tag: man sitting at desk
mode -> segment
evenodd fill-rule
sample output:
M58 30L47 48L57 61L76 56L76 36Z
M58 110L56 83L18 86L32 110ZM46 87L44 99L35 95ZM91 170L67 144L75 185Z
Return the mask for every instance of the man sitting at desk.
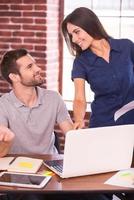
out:
M10 128L15 135L15 137L9 152L12 153L23 154L21 153L32 154L52 154L57 152L57 151L54 145L55 137L53 132L55 123L58 123L60 128L64 134L72 128L72 122L69 115L65 105L59 93L38 87L44 83L44 79L41 75L42 71L40 67L38 67L35 61L25 49L18 49L9 51L4 55L1 64L1 72L3 77L10 83L12 87L12 91L3 95L0 99L0 123L6 127ZM2 157L4 153L0 152ZM0 133L4 130L0 129ZM5 155L7 152L5 150Z
M0 124L2 125L0 128L0 141L2 141L0 144L0 155L1 157L9 153L23 154L24 153L29 155L32 154L53 154L57 152L54 143L55 138L53 132L55 123L58 123L60 128L64 134L68 131L73 128L73 124L71 120L63 100L60 95L56 92L44 89L39 87L44 81L41 75L41 69L37 65L35 61L25 49L19 49L8 51L3 57L1 63L1 72L3 77L11 84L12 88L11 92L4 94L0 99ZM48 197L48 199L67 200L75 199L80 200L88 199L95 200L106 200L105 196L97 195L93 195L91 198L83 195L67 194L63 196L54 194L53 196ZM12 200L17 199L21 200L24 199L30 199L35 200L44 199L43 195L18 196L14 195L9 195L8 199Z

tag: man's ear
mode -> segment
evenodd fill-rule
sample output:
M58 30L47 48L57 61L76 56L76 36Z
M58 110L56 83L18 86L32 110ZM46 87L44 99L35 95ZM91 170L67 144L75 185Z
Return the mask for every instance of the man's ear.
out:
M19 74L10 73L9 75L9 79L10 78L12 82L18 82L19 80Z

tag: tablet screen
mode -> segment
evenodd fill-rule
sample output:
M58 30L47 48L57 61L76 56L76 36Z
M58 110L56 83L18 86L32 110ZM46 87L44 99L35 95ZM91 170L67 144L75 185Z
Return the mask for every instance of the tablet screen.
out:
M44 177L40 176L29 175L19 174L12 174L6 173L1 176L3 177L0 177L0 182L9 182L14 183L27 184L40 185L41 183L44 179Z
M39 187L43 186L49 181L50 177L47 177L39 175L37 175L27 174L11 173L6 172L4 173L0 176L0 184L9 185L14 185L23 186L23 185L28 187L32 186L35 187Z

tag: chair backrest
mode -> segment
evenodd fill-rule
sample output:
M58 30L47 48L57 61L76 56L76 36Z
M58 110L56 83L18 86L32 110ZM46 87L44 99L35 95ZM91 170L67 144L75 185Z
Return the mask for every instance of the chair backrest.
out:
M57 149L57 150L60 155L60 145L59 138L56 132L54 130L55 138L55 143L54 144Z

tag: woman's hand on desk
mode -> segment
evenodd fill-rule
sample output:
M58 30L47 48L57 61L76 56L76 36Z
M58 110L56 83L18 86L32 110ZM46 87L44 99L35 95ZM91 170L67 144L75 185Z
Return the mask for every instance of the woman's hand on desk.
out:
M73 129L78 129L85 128L85 124L84 120L80 120L82 121L78 121L74 122L73 127Z

